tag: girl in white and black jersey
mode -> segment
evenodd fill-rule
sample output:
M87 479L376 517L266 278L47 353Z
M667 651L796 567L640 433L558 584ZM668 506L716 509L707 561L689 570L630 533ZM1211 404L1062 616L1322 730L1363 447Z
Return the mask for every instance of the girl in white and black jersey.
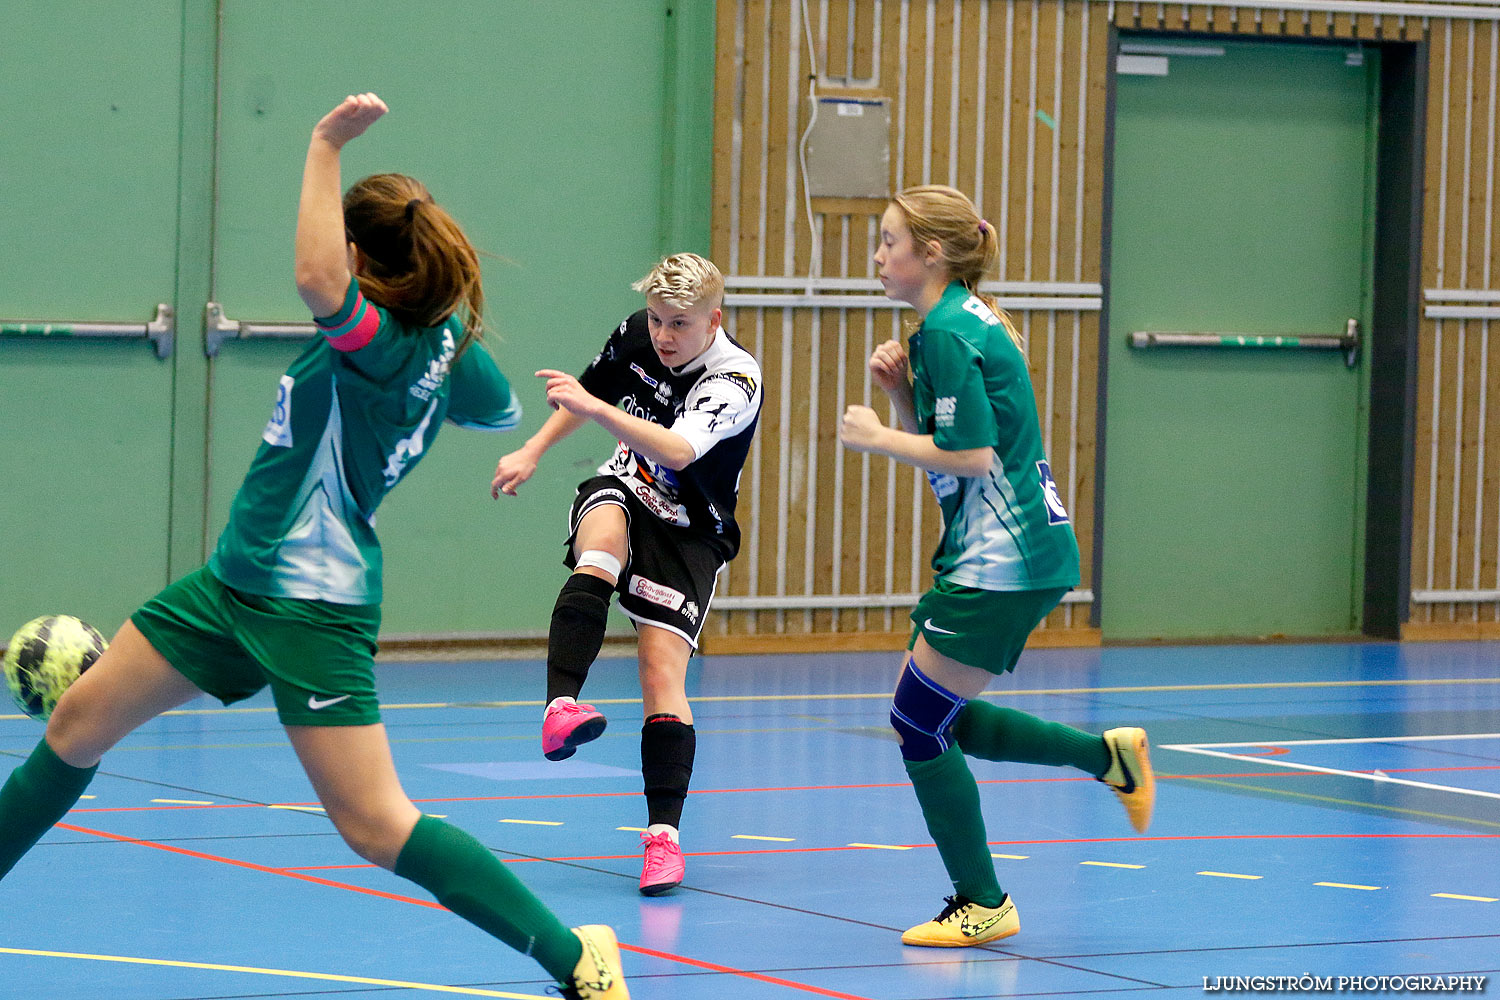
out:
M739 549L739 528L734 516L738 482L756 426L762 401L760 366L721 328L723 278L710 260L685 252L661 260L634 288L646 296L646 307L621 323L580 378L546 368L548 402L557 410L523 447L499 460L491 494L514 494L550 447L586 423L595 422L615 436L619 445L595 477L580 484L572 510L565 563L573 572L561 590L550 622L542 744L545 757L560 761L603 733L607 720L594 706L576 701L603 641L610 595L618 593L620 608L636 624L644 716L640 752L648 811L640 892L654 896L676 887L685 875L678 830L695 757L696 737L686 691L686 671L714 591L717 574Z

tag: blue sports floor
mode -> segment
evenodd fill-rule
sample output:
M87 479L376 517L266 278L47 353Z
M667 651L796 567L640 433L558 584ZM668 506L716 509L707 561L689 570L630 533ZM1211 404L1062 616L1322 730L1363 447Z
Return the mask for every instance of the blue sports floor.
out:
M1205 977L1500 975L1500 644L1327 645L1035 650L993 688L997 701L1098 732L1123 723L1147 726L1160 783L1154 827L1136 837L1113 794L1075 771L975 762L1001 882L1019 905L1021 934L986 949L903 948L899 931L936 914L949 887L884 723L897 656L709 657L694 662L690 681L700 738L694 791L684 816L685 885L661 899L638 896L639 710L633 660L601 660L585 694L612 717L608 733L563 764L544 761L539 750L540 662L382 664L379 679L398 767L411 797L489 844L566 922L616 925L634 998L869 998L875 1000L1049 996L1203 995ZM228 711L205 699L148 726L106 757L90 794L0 885L0 998L118 1000L319 997L359 1000L436 996L539 997L549 985L539 968L433 904L419 888L357 861L320 813L265 697ZM0 717L0 774L20 761L42 732L29 718Z

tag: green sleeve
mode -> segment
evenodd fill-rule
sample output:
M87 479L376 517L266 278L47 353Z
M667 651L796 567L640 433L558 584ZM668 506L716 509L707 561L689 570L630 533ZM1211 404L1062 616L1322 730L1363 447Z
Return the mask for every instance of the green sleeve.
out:
M451 374L451 386L447 419L456 425L467 428L498 431L514 429L520 423L522 408L507 379L482 344L473 342L454 365Z
M923 370L931 388L934 409L932 424L935 445L941 449L951 451L994 446L999 443L998 430L983 376L981 354L974 346L958 334L939 329L925 332L923 347Z

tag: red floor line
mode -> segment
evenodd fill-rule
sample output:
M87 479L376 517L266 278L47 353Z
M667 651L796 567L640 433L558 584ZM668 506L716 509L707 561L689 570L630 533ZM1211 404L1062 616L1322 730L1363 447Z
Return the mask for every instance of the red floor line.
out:
M412 799L414 803L530 801L640 796L640 791L623 792L592 792L543 795L474 796ZM693 789L691 795L806 791L829 791L908 787L909 781L865 784ZM269 808L265 803L217 803L210 805L167 805L124 807L84 807L71 810L75 814L226 809ZM1173 774L1157 773L1158 780L1177 780L1243 778L1317 778L1317 773L1278 770L1271 772L1240 772ZM1500 764L1450 767L1380 769L1386 774L1431 773L1453 771L1479 771L1500 770ZM1005 784L1079 782L1096 780L1085 776L1020 779L984 779L977 781L979 785ZM318 806L316 802L301 803L274 803L279 806ZM1373 772L1360 770L1350 773L1365 774Z
M403 902L440 910L447 909L437 902L390 893L304 874L292 869L276 868L70 824L58 823L58 828L111 840L155 849L207 861L222 863L258 872L291 878L333 888L345 889L394 901ZM741 977L840 1000L870 1000L859 995L838 992L801 983L620 942L621 949L686 965Z
M683 957L638 946L622 944L620 948L641 954L696 966L707 970L731 974L754 980L803 991L840 1000L870 1000L862 996L826 989L758 973L742 970L694 959L688 959Z
M1342 834L1270 834L1192 835L1153 837L1131 837L1042 840L1011 840L987 842L989 846L1036 846L1080 844L1254 840L1329 839L1447 839L1500 838L1500 834L1350 833ZM707 857L773 855L841 851L861 851L882 849L845 846L750 849L727 851L686 851L684 857ZM505 863L568 862L638 860L638 853L612 855L500 858ZM334 865L330 866L302 866L273 870L282 872L369 868L375 865ZM935 847L930 843L916 843L889 847L918 849Z

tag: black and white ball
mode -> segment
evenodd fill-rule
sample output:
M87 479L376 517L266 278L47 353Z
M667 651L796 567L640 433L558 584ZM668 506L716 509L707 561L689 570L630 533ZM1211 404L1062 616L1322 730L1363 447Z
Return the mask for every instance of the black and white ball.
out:
M107 642L97 630L75 617L64 615L51 615L36 618L22 626L11 638L3 660L3 671L7 685L16 704L27 716L44 721L49 718L62 694L79 675L97 660L107 647Z

